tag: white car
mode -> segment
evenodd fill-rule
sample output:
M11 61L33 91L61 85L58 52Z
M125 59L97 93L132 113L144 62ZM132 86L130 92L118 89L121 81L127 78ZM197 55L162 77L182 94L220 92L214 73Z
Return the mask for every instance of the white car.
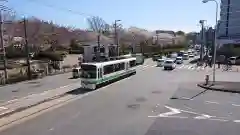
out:
M193 53L189 54L189 58L191 58L196 57L192 54Z
M231 63L231 64L235 64L236 62L237 57L230 57L229 59Z
M165 61L163 66L164 68L164 70L171 69L172 70L176 68L176 64L173 62L175 61L170 59Z
M157 65L158 67L162 67L164 65L165 59L157 59L156 62L157 60Z
M189 59L189 55L186 53L184 54L183 55L183 60L188 60Z
M176 64L182 64L183 62L183 58L181 57L177 57L176 60Z

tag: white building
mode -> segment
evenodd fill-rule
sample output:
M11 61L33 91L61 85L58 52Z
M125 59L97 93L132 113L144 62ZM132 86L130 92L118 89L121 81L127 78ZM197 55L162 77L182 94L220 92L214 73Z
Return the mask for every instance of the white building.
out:
M84 62L91 62L96 61L98 48L98 44L96 43L88 42L90 43L85 43L83 44L84 52L83 56ZM105 60L112 56L117 47L115 46L117 45L108 45L110 44L106 45L100 44L100 58L101 60Z
M221 0L221 5L220 18L218 28L218 39L219 44L237 43L240 43L239 40L240 42L240 0Z

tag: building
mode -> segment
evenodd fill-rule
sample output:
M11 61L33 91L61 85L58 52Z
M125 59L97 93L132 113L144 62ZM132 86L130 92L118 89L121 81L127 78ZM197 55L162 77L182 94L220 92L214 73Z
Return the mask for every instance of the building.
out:
M84 62L91 62L96 61L97 57L97 54L98 44L93 42L85 42L83 45L84 51L83 58ZM116 53L117 49L117 46L115 45L106 44L104 45L105 44L100 44L100 51L99 49L100 53L100 61L102 61L106 60L110 57L112 57L116 56L117 52Z
M220 18L218 26L218 41L220 45L227 44L239 44L240 42L240 0L221 0L221 5Z

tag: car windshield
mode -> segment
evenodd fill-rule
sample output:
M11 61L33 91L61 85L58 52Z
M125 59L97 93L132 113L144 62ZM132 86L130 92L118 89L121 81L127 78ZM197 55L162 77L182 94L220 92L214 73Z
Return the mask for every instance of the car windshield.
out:
M172 64L174 62L172 61L167 61L164 63L168 64Z
M164 62L164 60L163 59L159 59L156 61L160 62Z
M176 58L176 60L182 60L182 58Z
M81 65L82 73L81 74L81 78L85 78L92 79L96 78L96 66L92 65L83 65L85 64Z

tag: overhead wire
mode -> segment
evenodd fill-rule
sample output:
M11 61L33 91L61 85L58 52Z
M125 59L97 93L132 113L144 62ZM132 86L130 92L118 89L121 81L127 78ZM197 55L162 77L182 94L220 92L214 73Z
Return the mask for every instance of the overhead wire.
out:
M97 15L94 15L86 13L76 11L68 8L60 7L57 6L52 4L47 3L43 3L37 0L25 0L27 1L40 4L47 7L54 9L63 11L78 15L83 16L94 17Z

